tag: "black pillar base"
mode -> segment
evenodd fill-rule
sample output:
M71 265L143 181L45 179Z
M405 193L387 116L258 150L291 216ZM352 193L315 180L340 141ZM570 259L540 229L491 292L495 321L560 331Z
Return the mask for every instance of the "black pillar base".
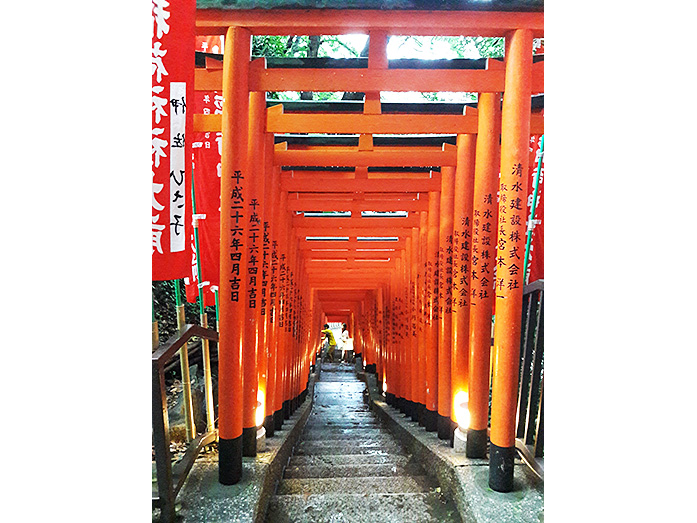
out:
M417 414L418 422L421 427L425 426L425 413L426 411L425 404L418 404L418 410Z
M280 409L273 413L274 421L274 428L278 431L282 429L283 421L284 421L283 416L283 411L284 410Z
M404 413L405 417L411 417L412 407L413 403L409 400L405 399L403 399L402 403L401 408L400 410Z
M290 402L291 401L287 400L283 402L282 406L283 416L286 421L290 418L291 414Z
M386 392L385 395L386 401L388 405L394 406L396 401L396 399L395 395L388 392Z
M424 424L425 430L429 432L433 432L437 430L438 422L437 423L438 415L437 411L432 411L425 407L424 414Z
M452 433L450 419L440 414L438 414L437 424L438 438L442 440L450 440Z
M218 446L219 454L219 482L224 485L232 485L237 483L241 480L242 474L242 435L237 438L231 439L219 438Z
M411 416L412 421L417 422L418 422L419 418L419 411L421 404L417 403L418 402L413 402Z
M273 415L269 415L264 419L264 423L263 425L266 431L266 437L273 437L275 432L274 420Z
M400 397L396 399L398 400L397 401L396 405L399 411L404 414L405 413L407 409L406 405L408 401L404 398Z
M486 458L488 438L486 429L477 430L469 428L467 429L466 450L466 456L469 458Z
M499 447L490 442L489 475L489 487L493 490L499 492L511 492L514 488L513 475L514 477L514 467L515 447Z
M243 456L248 457L256 457L256 441L257 427L243 428L242 441L242 448Z

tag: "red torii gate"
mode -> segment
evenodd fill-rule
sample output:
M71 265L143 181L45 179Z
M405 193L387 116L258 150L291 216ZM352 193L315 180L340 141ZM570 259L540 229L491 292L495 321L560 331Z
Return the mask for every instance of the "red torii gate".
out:
M488 223L499 233L490 257L500 260L497 276L495 350L491 431L490 486L500 491L512 490L518 354L523 273L512 271L509 262L520 254L511 238L523 236L526 217L518 194L527 195L528 139L533 125L542 125L530 115L530 93L543 91L542 63L532 64L532 38L543 36L543 13L459 12L293 11L198 11L197 34L226 34L223 69L197 70L196 89L223 89L223 115L197 117L195 130L222 130L220 343L219 347L220 481L226 485L240 480L242 453L253 454L257 392L264 387L265 405L276 427L302 392L316 334L319 289L356 289L367 294L361 302L360 340L368 358L375 358L379 379L389 387L389 394L410 404L426 427L444 434L451 429L453 386L468 383L474 431L486 431L475 424L483 416L474 389L483 387L481 357L486 351L488 392L488 338L484 348L473 330L484 317L471 314L473 336L468 359L457 342L451 361L447 312L440 314L435 294L447 292L442 272L436 283L434 269L441 249L449 240L478 235L468 222L459 231L457 218L471 218L478 209L477 191L491 191L492 182L511 206L501 205L499 217ZM368 31L371 45L368 70L267 70L264 60L250 61L251 34L342 34ZM434 35L506 36L506 62L490 61L486 70L411 70L388 69L385 48L387 34L418 34L425 27ZM419 118L380 114L379 91L479 91L481 115L467 114L452 118ZM267 111L263 92L269 90L366 91L364 114L333 119L328 115L293 115L274 108ZM278 295L265 319L258 314L255 269L256 230L250 221L250 199L256 202L253 213L263 213L275 254ZM407 218L324 218L320 228L313 218L289 215L303 209L300 202L311 205L310 193L350 193L345 199L331 199L331 210L372 210L368 193L420 194L404 209L407 199L380 199L380 211L409 211ZM373 147L371 133L457 132L458 146L408 148ZM272 144L272 133L297 132L349 132L361 135L358 148ZM330 230L349 241L351 252L328 277L327 262L319 270L312 267L325 254L301 246L308 236L328 236ZM400 243L388 272L383 262L355 262L360 236L384 235L386 225ZM492 174L499 163L491 155L481 127L496 122L494 102L496 93L503 93L501 136L500 184ZM353 166L355 174L307 180L280 172L280 166ZM440 176L371 177L367 167L441 166ZM400 340L408 350L394 351L395 338L386 338L384 316L405 326L404 312L417 310L423 311L409 322L409 333ZM452 194L468 194L473 202L457 210ZM465 328L458 308L454 340ZM406 379L399 380L396 365L407 365ZM465 359L472 362L466 381L462 372ZM387 303L401 302L386 314L380 313ZM473 164L473 133L477 133L475 168ZM266 384L259 377L259 370L267 369ZM468 184L458 190L457 181Z

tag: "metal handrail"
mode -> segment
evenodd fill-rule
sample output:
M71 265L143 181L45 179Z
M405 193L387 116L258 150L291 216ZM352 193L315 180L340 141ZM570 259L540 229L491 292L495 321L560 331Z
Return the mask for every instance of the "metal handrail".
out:
M186 349L188 341L194 336L218 342L219 337L217 331L197 325L186 324L174 335L152 353L152 376L153 380L152 395L152 425L155 455L158 494L152 498L152 507L161 509L161 521L165 523L175 522L175 500L196 458L203 447L217 440L217 430L213 429L195 438L191 441L182 459L173 468L171 460L169 428L164 374L166 365L182 348ZM212 385L206 382L206 390Z
M544 378L543 374L544 342L544 280L538 280L523 287L523 305L521 329L521 354L516 437L515 446L524 461L540 479L544 479L543 461L544 449L543 407L544 399Z

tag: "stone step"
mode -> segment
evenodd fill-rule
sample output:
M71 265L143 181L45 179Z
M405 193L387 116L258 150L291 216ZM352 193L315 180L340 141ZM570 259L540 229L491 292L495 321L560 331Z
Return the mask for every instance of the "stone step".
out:
M396 476L423 475L425 472L421 466L413 462L409 462L405 465L389 464L384 464L338 465L305 465L287 466L284 473L284 478L338 478L361 477L392 477Z
M320 416L316 416L309 419L305 425L307 427L312 428L323 427L332 428L332 427L348 429L353 428L368 428L381 427L382 425L378 419L374 418L362 418L350 416L338 417Z
M360 392L338 392L334 393L328 393L320 395L315 395L314 400L317 402L336 405L337 404L343 404L347 406L363 406L367 407L367 404L363 402L363 394Z
M406 467L412 460L411 456L406 454L340 454L338 455L294 455L289 459L288 467L313 466L324 466L337 467L357 465L382 464Z
M338 394L331 396L327 395L320 397L315 397L313 402L319 406L325 406L333 408L343 407L345 409L356 409L363 412L370 412L367 404L363 402L361 394L350 398L348 394L344 395Z
M391 454L402 455L406 455L402 447L395 443L378 443L371 446L359 446L342 444L322 445L315 442L305 442L299 444L295 449L295 454L299 456L302 455L339 455L366 454L387 455Z
M309 418L312 419L319 417L328 418L338 418L343 419L349 416L362 419L370 418L377 419L377 418L370 410L359 405L344 406L340 405L335 405L327 406L315 403L313 406L313 411Z
M391 435L385 432L377 432L377 433L360 437L355 437L350 439L344 438L334 438L332 434L328 433L325 438L319 438L311 439L303 438L298 445L300 449L303 445L311 446L319 448L324 447L329 447L344 446L349 448L354 447L380 447L388 445L400 447Z
M313 409L316 409L316 415L327 415L339 417L346 414L367 415L372 415L368 407L361 402L349 403L345 401L333 400L326 401L315 399L314 402Z
M358 392L362 393L366 388L365 384L360 381L351 382L345 381L338 382L316 382L314 389L315 394L327 392Z
M340 423L339 422L329 423L319 420L311 424L307 424L306 427L308 430L333 429L382 429L383 425L376 421L359 422L359 421Z
M320 395L325 396L335 396L358 397L363 397L364 388L363 384L359 383L334 382L332 383L324 383L322 388L315 389L314 394L316 396Z
M364 495L360 494L308 495L284 495L274 497L270 503L267 521L277 523L389 523L393 522L408 523L461 523L461 520L452 502L446 500L440 492L429 492L427 493L376 494Z
M328 424L325 422L318 421L310 425L306 425L306 429L309 430L336 429L342 429L344 430L349 429L356 430L363 429L368 430L366 429L382 430L383 426L377 422L358 422L336 423L332 423Z
M347 478L343 477L339 479L331 478L298 478L282 479L279 483L276 495L311 494L379 494L429 492L438 487L437 482L425 475L418 476L364 477Z
M306 428L301 437L306 441L331 439L332 440L345 439L343 440L363 439L373 437L382 434L384 429L378 427L360 428L351 428L317 427L315 428Z
M330 407L324 407L321 405L313 405L313 411L308 418L309 421L319 418L330 420L344 420L348 419L365 420L371 419L376 420L378 419L375 414L366 409L357 406L347 407L336 406Z

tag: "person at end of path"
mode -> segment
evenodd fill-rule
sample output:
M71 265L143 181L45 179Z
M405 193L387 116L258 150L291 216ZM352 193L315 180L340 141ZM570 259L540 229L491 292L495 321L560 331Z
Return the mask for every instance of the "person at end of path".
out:
M342 332L340 336L341 343L342 355L341 359L343 362L350 363L349 346L349 334L347 329L347 325L344 323L342 326Z
M328 324L324 324L324 328L321 332L324 336L327 341L328 339L328 347L324 357L323 361L328 358L331 358L331 363L334 363L334 353L337 345L333 334Z

